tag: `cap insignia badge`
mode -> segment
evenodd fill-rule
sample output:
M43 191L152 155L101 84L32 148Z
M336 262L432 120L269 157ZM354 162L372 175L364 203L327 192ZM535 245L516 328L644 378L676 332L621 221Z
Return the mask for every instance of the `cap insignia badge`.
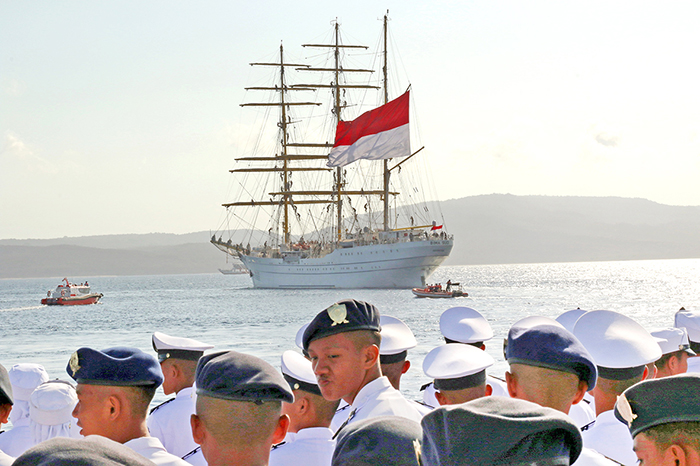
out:
M638 416L634 414L631 406L629 402L624 394L618 396L616 404L618 411L629 427L631 427L632 423Z
M300 384L299 383L295 383L293 388L295 389L293 390L298 390L300 388Z
M73 377L81 367L79 364L79 357L77 351L72 354L72 355L69 361L69 366L73 374L72 373Z
M348 323L350 322L346 319L347 315L347 310L345 304L338 304L336 303L327 309L327 312L330 318L333 322L330 326L335 326L335 325Z

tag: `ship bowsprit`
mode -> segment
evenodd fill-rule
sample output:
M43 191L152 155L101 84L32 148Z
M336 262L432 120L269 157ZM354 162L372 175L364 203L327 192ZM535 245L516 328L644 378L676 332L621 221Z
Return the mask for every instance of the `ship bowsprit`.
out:
M297 289L330 288L351 288L410 289L417 286L424 286L431 274L449 255L453 246L452 238L421 241L369 245L335 249L332 253L320 258L302 258L298 255L290 254L280 258L242 256L241 259L251 273L253 283L256 288L293 288Z

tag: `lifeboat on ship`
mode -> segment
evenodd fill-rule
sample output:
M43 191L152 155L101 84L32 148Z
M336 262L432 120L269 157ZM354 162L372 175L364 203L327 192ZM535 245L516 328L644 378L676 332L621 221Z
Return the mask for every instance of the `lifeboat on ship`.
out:
M420 298L447 298L464 297L468 296L468 293L462 290L460 283L448 281L445 287L440 284L427 285L425 288L413 288L412 291L414 295Z
M73 305L96 304L104 295L100 293L92 293L88 283L78 284L70 283L65 277L62 283L58 285L54 291L48 290L46 298L41 299L41 304L46 305Z

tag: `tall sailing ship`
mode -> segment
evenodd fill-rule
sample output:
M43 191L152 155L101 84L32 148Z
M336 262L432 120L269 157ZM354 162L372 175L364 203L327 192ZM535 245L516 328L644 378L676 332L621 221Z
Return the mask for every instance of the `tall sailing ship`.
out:
M278 110L276 145L265 156L260 146L249 156L235 159L246 167L229 170L238 176L236 201L222 205L227 209L226 221L210 241L221 250L240 259L250 273L254 286L260 288L410 288L425 285L429 277L451 252L454 238L431 215L425 195L412 176L402 184L397 174L418 159L410 150L408 123L410 95L408 91L395 100L389 101L387 16L383 23L380 83L354 81L356 76L372 76L373 70L345 65L354 53L365 55L366 46L343 44L336 20L329 43L302 45L309 48L324 51L329 62L320 66L286 62L282 44L279 50L279 61L252 64L276 69L274 84L245 89L272 92L275 100L240 105ZM353 120L344 119L351 109L347 99L350 93L367 93L382 90L382 105ZM324 107L324 101L300 101L291 98L299 92L319 96L328 92L326 116L314 115L314 109ZM321 77L314 83L293 83L292 72L296 75L320 73ZM306 121L324 121L318 127L306 126L306 139L300 137L302 125L297 113L305 111ZM309 142L309 134L317 141L332 138L331 130L336 132L334 142ZM400 202L399 184L407 198ZM231 229L232 220L237 220L239 228ZM224 240L224 229L229 236Z

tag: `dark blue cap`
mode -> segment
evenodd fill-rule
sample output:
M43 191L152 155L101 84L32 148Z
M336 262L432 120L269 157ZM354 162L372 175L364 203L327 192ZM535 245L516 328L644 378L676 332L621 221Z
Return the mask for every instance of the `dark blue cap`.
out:
M136 348L124 347L116 347L100 350L85 347L79 349L72 355L66 368L67 373L77 382L83 384L117 386L160 386L164 380L160 365L154 357Z
M564 465L573 464L582 451L582 438L578 428L569 417L559 411L522 400L500 397L485 397L462 404L443 406L425 415L421 423L423 429L422 466L474 466L535 464Z
M338 302L321 312L313 319L304 332L303 339L303 348L307 351L311 341L341 333L360 330L367 330L380 332L381 328L379 311L373 305L365 302L351 299L346 299Z
M0 404L14 404L13 393L8 371L6 369L4 366L0 365Z
M349 424L340 431L332 459L332 466L420 466L419 456L422 437L421 425L415 421L396 416L380 416Z
M233 351L225 351L205 355L199 361L196 372L197 395L235 401L247 401L261 403L265 401L284 401L290 403L294 401L293 393L289 385L278 371L268 363L254 356Z
M156 466L154 463L126 446L101 436L91 435L84 439L54 438L40 443L24 452L13 464L19 466Z
M597 369L592 357L580 342L572 333L560 326L547 324L542 324L527 328L514 326L509 331L505 355L508 364L520 364L545 368L567 372L577 375L580 380L587 382L589 391L595 386L597 375Z
M662 424L690 422L696 423L700 422L700 375L695 373L690 373L655 379L649 379L636 384L626 390L617 400L614 412L616 418L627 425L633 437L648 429Z

